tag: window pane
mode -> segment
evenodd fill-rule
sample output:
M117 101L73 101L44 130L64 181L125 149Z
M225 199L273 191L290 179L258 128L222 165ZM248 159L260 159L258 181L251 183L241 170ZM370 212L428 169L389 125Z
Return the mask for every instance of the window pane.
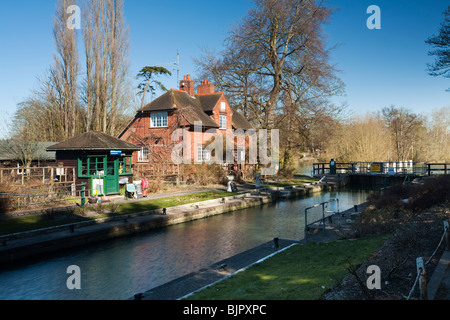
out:
M88 174L88 159L80 159L80 166L81 164L80 172L82 176L87 176Z
M148 147L142 147L140 151L138 153L138 161L142 162L149 161L149 151Z
M168 125L168 113L166 112L164 113L153 113L151 116L151 127L155 128L158 127L167 127Z
M220 121L219 126L220 124L220 129L226 129L227 127L227 120L226 116L220 116Z
M90 158L89 165L89 175L91 176L95 176L97 171L97 159L95 158Z

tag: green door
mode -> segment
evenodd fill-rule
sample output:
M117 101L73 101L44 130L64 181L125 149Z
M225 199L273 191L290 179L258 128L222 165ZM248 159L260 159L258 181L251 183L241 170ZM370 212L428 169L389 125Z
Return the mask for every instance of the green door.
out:
M106 195L117 194L119 193L119 174L118 170L119 164L119 160L118 158L114 158L108 157L107 162L106 174L105 181L106 186L105 187L105 191Z

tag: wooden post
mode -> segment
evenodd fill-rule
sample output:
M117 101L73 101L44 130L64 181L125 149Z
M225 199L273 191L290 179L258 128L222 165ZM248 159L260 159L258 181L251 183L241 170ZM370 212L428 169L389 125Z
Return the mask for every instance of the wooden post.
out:
M85 206L86 201L85 196L86 194L85 189L86 191L85 186L85 182L82 182L81 185L81 208L84 208Z
M450 250L450 226L449 228L450 224L449 221L444 221L444 227L446 231L446 248L449 252Z
M427 288L426 271L424 262L422 257L420 257L416 259L417 271L419 275L419 279L420 299L422 300L427 300L428 298L427 292Z

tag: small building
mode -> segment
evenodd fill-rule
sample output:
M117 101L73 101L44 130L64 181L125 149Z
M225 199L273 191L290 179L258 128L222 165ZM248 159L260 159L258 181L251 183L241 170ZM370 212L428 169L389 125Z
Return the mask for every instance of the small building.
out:
M55 166L56 164L55 152L50 152L46 151L46 148L55 144L55 142L33 142L9 140L0 140L0 168L10 168L12 169L17 168L18 173L22 171L24 166L24 162L28 162L30 167L40 167Z
M66 167L76 167L76 190L80 191L82 182L86 182L86 189L91 190L90 196L101 195L111 195L120 193L120 184L125 184L133 181L133 169L132 162L133 152L140 150L137 146L104 133L98 132L88 132L54 145L47 148L47 151L52 151L56 152L56 161L63 164Z

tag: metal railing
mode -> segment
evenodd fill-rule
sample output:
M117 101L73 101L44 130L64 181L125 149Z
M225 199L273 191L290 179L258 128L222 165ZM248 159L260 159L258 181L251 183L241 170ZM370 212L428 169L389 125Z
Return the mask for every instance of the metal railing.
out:
M356 162L336 163L336 173L368 174L406 175L423 175L444 174L450 174L450 164L446 163L431 163L423 162L401 161L399 162ZM318 175L329 174L331 169L330 163L313 163L313 175Z
M307 208L305 210L305 214L304 221L305 219L304 238L306 243L308 240L308 229L310 226L319 222L322 224L322 230L325 231L325 223L326 219L329 219L336 214L337 214L339 218L339 199L335 198L315 205ZM315 208L322 206L322 215L320 219L316 219L312 222L308 222L308 211ZM325 210L328 208L328 204L336 201L337 205L337 211L331 211Z

